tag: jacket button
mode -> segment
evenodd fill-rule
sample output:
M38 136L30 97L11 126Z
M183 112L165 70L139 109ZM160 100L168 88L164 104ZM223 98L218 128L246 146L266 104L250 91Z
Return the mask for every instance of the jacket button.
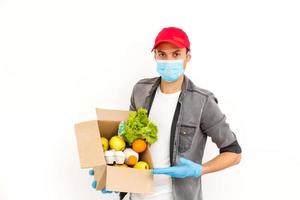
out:
M186 133L184 130L183 132L184 136Z

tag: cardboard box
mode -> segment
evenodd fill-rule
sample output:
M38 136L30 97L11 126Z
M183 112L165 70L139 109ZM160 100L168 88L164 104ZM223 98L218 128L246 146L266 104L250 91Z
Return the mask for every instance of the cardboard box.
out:
M117 135L119 122L127 119L130 111L112 110L102 109L96 108L97 120L83 122L75 124L75 128L81 168L93 168L95 173L94 177L97 182L96 190L100 190L106 188L107 190L123 192L142 193L149 193L153 191L153 176L150 170L138 169L127 167L118 167L107 165L105 159L101 141L101 136L105 137L109 140L112 136ZM140 160L146 161L149 165L150 169L153 168L152 161L148 145L146 151L140 154Z

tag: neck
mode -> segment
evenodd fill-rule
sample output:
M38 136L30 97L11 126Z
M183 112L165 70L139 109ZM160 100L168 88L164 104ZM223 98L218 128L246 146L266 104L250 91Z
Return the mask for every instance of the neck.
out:
M183 83L184 77L182 74L179 79L173 82L168 82L161 79L160 88L163 93L168 94L174 93L179 91L179 89L180 91Z

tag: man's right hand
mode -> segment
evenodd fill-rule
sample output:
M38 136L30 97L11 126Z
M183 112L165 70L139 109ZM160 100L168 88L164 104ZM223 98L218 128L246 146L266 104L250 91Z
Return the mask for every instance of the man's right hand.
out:
M106 190L105 188L100 191L104 194L110 194L113 192L108 190ZM96 188L97 182L98 181L94 180L91 185L95 190ZM92 176L94 175L94 170L92 169L90 170L89 171L89 175ZM117 193L119 192L114 192Z

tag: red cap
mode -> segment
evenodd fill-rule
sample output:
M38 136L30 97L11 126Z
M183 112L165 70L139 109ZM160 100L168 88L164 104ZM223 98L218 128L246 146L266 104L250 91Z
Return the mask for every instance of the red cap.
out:
M153 51L159 44L163 42L167 42L171 43L180 48L186 48L190 50L190 43L187 35L182 29L174 27L166 27L168 28L163 28L158 34L155 40L155 43L151 51Z

